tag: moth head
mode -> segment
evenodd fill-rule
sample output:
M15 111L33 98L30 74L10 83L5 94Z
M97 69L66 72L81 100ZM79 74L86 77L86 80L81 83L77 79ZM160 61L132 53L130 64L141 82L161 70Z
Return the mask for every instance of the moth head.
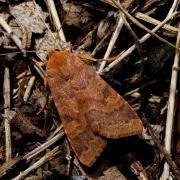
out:
M66 81L72 77L74 72L72 63L71 63L73 59L70 52L66 51L55 51L51 50L49 53L49 59L47 65L47 73L49 74L53 74L53 76L57 75Z

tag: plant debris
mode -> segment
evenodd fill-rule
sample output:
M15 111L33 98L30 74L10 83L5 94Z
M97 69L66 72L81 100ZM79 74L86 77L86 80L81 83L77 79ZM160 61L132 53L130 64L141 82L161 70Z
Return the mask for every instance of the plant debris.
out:
M101 180L110 179L164 179L180 179L180 158L179 77L179 65L180 31L178 14L179 10L179 1L163 0L159 1L153 0L140 1L132 0L101 0L83 1L72 0L50 1L8 1L0 0L0 54L1 58L0 69L0 125L0 179L53 179L57 178L78 180L85 179L97 179ZM76 107L80 115L74 119L70 116L66 116L67 122L74 122L81 118L82 108L87 108L86 104L95 104L94 113L104 103L110 92L104 88L104 100L100 95L96 97L96 101L92 102L93 93L98 86L98 82L93 82L93 86L86 97L82 89L91 77L86 71L88 66L92 67L106 82L110 86L127 101L140 118L143 124L143 131L138 135L114 140L108 138L107 146L92 167L87 167L80 163L76 154L68 141L66 134L77 140L75 124L71 123L69 130L75 129L71 132L66 132L66 126L62 128L61 119L62 110L58 116L57 101L58 97L61 102L61 109L65 103L74 114L73 107L76 100L72 94L72 88L79 89L84 105L80 108ZM78 58L85 64L78 72L82 77L74 78L75 74L71 77L72 71L64 66L60 74L63 87L56 87L60 83L50 82L50 89L48 83L46 66L50 55L54 51L71 53L75 56L79 54ZM59 92L65 92L61 96L54 97L51 93L52 88ZM108 113L109 120L117 119L116 114ZM108 122L115 127L112 131L118 131L116 121ZM97 118L96 114L90 113L86 120L92 118ZM111 112L113 106L108 106L107 110L102 113ZM76 151L82 152L81 146L77 143ZM113 104L116 98L112 98L107 101ZM91 126L91 131L97 133L96 129ZM75 60L71 65L79 66ZM82 139L77 142L87 144ZM57 79L55 73L52 79ZM104 140L103 135L97 135ZM67 82L71 83L67 88ZM64 96L67 100L62 100ZM86 77L87 82L83 81ZM99 122L98 118L95 122Z

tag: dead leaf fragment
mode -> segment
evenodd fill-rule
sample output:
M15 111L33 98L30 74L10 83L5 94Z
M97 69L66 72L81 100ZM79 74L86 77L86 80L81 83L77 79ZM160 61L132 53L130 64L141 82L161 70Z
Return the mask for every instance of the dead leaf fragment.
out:
M36 134L42 137L43 135L42 136L42 131L31 123L29 119L30 118L27 118L24 114L19 111L18 110L13 118L12 117L11 124L13 125L20 130L22 134Z
M20 4L13 6L9 6L10 12L16 19L17 22L20 27L24 29L25 32L43 33L46 27L44 23L48 14L48 13L43 12L41 8L37 3L36 6L33 2L29 1L29 2L20 3Z
M57 33L51 33L48 31L47 30L43 38L39 39L36 40L36 43L37 55L40 59L45 61L47 58L47 50L50 49L59 49L57 50L68 49L69 51L70 47L70 43L66 43L61 41L60 40Z
M73 25L78 27L82 27L81 26L88 23L91 19L91 14L89 13L88 12L85 7L84 7L80 5L76 5L74 2L68 3L66 1L62 1L62 3L63 9L66 13L64 17L64 23L66 23L68 25Z

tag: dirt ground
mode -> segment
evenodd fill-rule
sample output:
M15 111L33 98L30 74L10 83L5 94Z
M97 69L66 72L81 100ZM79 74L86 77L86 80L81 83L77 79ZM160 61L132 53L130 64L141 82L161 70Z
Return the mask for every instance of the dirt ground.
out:
M141 180L168 179L180 179L180 121L179 72L180 29L179 22L179 0L160 0L95 0L85 1L67 0L27 1L0 0L0 148L0 179L29 180L41 179L104 180L116 180L137 179Z

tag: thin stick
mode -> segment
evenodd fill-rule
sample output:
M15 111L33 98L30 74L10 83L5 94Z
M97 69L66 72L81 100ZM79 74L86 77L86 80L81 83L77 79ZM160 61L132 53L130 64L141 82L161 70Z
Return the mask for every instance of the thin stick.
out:
M124 23L125 26L128 30L133 38L137 49L141 60L142 66L141 65L141 70L140 75L143 71L144 61L144 59L142 51L142 46L138 38L135 33L132 29L128 22L127 21L124 15L122 13L122 16Z
M103 71L102 73L103 73L107 72L116 65L121 62L121 60L125 58L126 57L136 49L136 47L137 46L133 45L120 56L114 61L107 66ZM152 32L156 32L158 30L163 26L173 17L177 15L176 11L173 15L172 13L172 16L167 18L160 23L162 24L157 25L152 31ZM144 35L140 40L141 43L143 43L152 36L150 35L152 34L147 33L149 34Z
M141 86L130 91L126 93L123 97L126 97L132 94L141 90L145 88L146 86L151 85L157 82L157 80L153 80L151 81L146 83Z
M71 155L71 149L68 141L66 138L66 142L65 140L67 149L66 158L68 162L66 171L66 175L69 176L71 167L72 156Z
M47 29L54 39L56 38L50 29L49 26L45 21L42 15L42 14L37 6L37 4L35 0L33 0L33 2L37 12L38 12L38 14L41 20Z
M103 47L104 43L104 42L113 32L114 31L113 28L109 30L106 34L100 41L96 46L91 54L92 57L94 57L97 53L99 50L100 49Z
M16 158L9 160L11 161L6 162L1 166L0 167L0 178L1 178L14 166L20 161L24 159L27 160L29 160L36 156L40 153L42 152L51 146L63 137L64 137L64 131L62 131L62 126L60 129L60 127L56 129L54 133L58 134L54 136L55 137L51 136L50 136L47 141L48 142L46 142L42 144L38 147L27 154L23 156L15 157Z
M4 17L0 16L0 25L5 29L8 34L10 34L11 39L12 39L19 49L22 50L22 44L20 39L13 33L12 29L6 22L3 18Z
M171 16L173 13L174 12L176 11L179 3L179 0L174 0L173 4L170 9L166 17L166 18Z
M123 25L123 21L121 16L119 13L119 18L116 29L115 30L113 34L107 49L105 55L104 54L104 59L108 58L111 53L111 52L118 37ZM106 64L106 63L107 62L103 61L100 66L99 71L98 69L98 73L101 73L103 70Z
M143 114L142 116L142 120L143 122L146 126L148 130L148 131L157 147L158 147L160 153L163 154L163 155L167 162L170 166L176 177L180 177L180 173L177 166L176 165L172 159L170 155L167 151L165 147L162 145L161 145L160 141L157 137L156 133L151 126L144 116ZM163 179L161 180L165 180L167 179Z
M49 140L56 136L57 134L62 132L63 134L62 136L64 136L63 126L62 123L51 135L46 139Z
M171 43L163 38L156 34L152 31L150 30L137 20L132 16L122 7L121 3L116 2L115 0L111 0L118 8L122 13L126 15L126 17L136 25L150 34L159 40L165 43L174 48L178 48Z
M154 25L158 25L162 22L160 21L155 19L145 14L138 12L135 14L135 18L136 17L142 20L152 24ZM173 33L177 33L178 32L178 28L172 26L168 24L165 24L162 28Z
M66 42L66 40L62 27L58 14L56 10L56 8L53 0L47 0L46 3L47 1L47 5L51 14L54 24L57 29L59 37L62 41Z
M33 60L32 58L31 63L35 69L42 79L45 79L45 74L46 76L45 70L43 70L43 69L34 58Z
M7 115L10 110L10 81L9 68L7 67L5 67L4 74L3 92L4 96L4 110L5 108L4 112L6 116ZM9 161L11 159L12 155L11 138L11 137L10 120L6 117L5 117L4 121L5 131L5 136L6 152L6 161Z
M3 179L2 177L8 173L10 169L14 167L18 162L22 160L22 157L20 156L18 157L12 158L12 159L7 162L6 162L0 166L0 178Z
M168 152L171 152L171 143L172 137L173 119L173 115L175 115L170 113L174 113L174 110L172 109L174 106L175 100L172 99L175 98L175 92L174 92L171 93L171 89L173 91L171 88L172 87L173 89L173 83L172 78L171 80L170 90L169 101L169 106L170 106L170 101L172 104L171 108L169 107L168 108L166 123L165 140L165 147L167 148ZM166 163L165 162L163 172L161 176L161 179L166 179L170 177L169 169L169 165ZM179 0L174 0L173 4L166 17L170 17L173 12L176 11L177 7L179 3ZM176 62L178 67L179 65L179 52L176 51L174 62L174 66ZM177 78L177 73L179 72L175 72L175 68L174 70L174 74L172 69L172 77L175 76L176 78L174 82L174 88L176 88ZM180 29L180 25L179 23L178 35L177 39L176 46L179 47L179 39ZM170 140L170 142L166 142L168 141L169 138ZM167 126L170 125L170 127ZM174 95L172 94L174 93ZM172 114L172 118L171 116Z
M64 131L60 131L57 135L53 137L46 142L42 144L38 147L27 154L22 158L27 160L31 159L43 151L48 148L62 138L64 135L65 134Z
M41 166L52 159L56 156L60 154L61 152L59 149L59 147L55 147L54 149L47 153L39 160L31 166L24 171L19 174L19 175L12 179L13 180L20 180L24 179L27 175Z
M177 70L179 65L180 52L176 50L174 61L171 78L170 90L169 94L168 107L166 123L165 138L165 147L168 152L171 153L172 135L173 126L174 118L175 110L174 112L175 102L175 98L177 82L178 72ZM168 179L169 177L169 165L166 163L165 162L163 173L161 177L163 178L161 179ZM176 46L179 47L180 47L180 23L179 26L179 30L177 38Z
M35 82L36 78L35 76L32 76L29 80L27 87L25 91L23 99L25 103L26 102L28 101L33 87Z

